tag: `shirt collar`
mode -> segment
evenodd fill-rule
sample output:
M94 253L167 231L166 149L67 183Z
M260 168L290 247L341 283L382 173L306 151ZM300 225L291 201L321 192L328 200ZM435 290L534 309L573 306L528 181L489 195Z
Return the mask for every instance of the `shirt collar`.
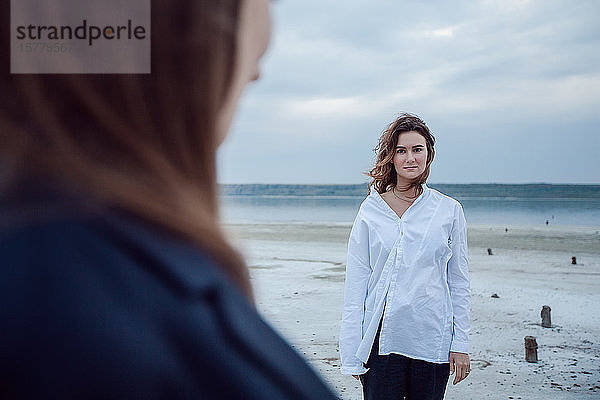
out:
M377 191L373 189L371 194L370 194L382 210L390 217L397 220L399 219L398 215L394 212L387 202L385 202L381 196ZM422 192L409 207L406 211L404 215L418 204L423 201L424 198L428 197L429 193L431 189L424 183L420 186L423 188Z

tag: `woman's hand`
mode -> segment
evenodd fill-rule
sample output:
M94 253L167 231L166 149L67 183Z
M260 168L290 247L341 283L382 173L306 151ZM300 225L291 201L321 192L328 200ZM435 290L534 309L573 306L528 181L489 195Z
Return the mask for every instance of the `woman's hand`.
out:
M358 375L352 375L355 379L360 380L360 376Z
M470 372L470 359L468 354L463 353L449 352L450 375L455 374L453 385L454 385L466 378Z

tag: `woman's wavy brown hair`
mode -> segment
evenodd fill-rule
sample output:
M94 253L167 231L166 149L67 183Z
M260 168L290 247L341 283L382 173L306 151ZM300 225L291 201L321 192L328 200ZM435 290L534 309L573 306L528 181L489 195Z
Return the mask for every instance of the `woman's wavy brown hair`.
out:
M148 222L191 242L211 255L217 263L244 292L252 296L247 267L238 253L229 245L219 224L216 173L216 150L219 142L217 114L223 105L231 83L236 52L240 0L151 0L151 74L11 74L9 58L4 56L0 65L0 155L5 191L8 186L5 176L10 175L10 182L18 181L20 177L31 177L64 185L92 201L127 211ZM0 54L10 54L10 1L3 1L0 8L3 24L0 46Z
M383 133L380 138L377 146L374 150L377 154L377 158L375 166L366 175L372 178L369 188L369 193L372 186L380 195L397 186L397 175L393 164L393 160L395 153L399 135L402 133L414 131L418 133L425 138L427 151L427 164L422 174L416 178L406 187L398 189L405 190L415 188L418 196L422 191L421 184L425 183L429 175L430 167L435 155L434 149L435 139L424 121L414 114L406 113L402 113L397 119L393 121Z

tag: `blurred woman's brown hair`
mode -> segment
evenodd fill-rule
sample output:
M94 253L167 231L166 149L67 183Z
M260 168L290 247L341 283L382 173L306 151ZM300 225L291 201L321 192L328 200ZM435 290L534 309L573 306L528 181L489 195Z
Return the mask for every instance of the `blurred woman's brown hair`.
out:
M369 193L372 186L380 195L397 186L397 174L393 162L399 135L402 133L414 131L418 133L425 138L427 151L427 164L425 169L422 174L417 177L406 187L399 187L398 190L407 190L411 188L415 188L417 196L422 192L421 184L425 183L429 175L430 167L435 155L434 149L435 139L431 133L425 122L415 115L407 113L403 113L397 119L393 121L383 133L380 138L378 144L374 150L377 154L376 164L366 175L372 178L369 188Z
M217 115L224 103L233 76L240 5L238 0L201 1L195 0L152 0L151 5L151 74L48 74L28 75L10 74L10 61L3 57L0 78L0 160L3 170L1 191L25 176L61 184L80 194L98 200L107 206L125 210L192 242L209 253L246 294L251 295L247 268L239 255L227 242L219 225L216 174L216 149L221 140ZM0 54L10 54L9 15L10 2L3 1L1 7L4 26L0 41Z

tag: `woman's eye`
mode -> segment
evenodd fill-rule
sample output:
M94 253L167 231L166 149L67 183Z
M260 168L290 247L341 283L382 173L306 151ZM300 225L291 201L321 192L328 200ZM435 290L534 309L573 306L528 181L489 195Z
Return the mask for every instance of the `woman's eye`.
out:
M417 148L413 151L417 152L421 152L422 150L422 148Z
M398 148L397 153L403 153L406 151L403 149L399 149Z

